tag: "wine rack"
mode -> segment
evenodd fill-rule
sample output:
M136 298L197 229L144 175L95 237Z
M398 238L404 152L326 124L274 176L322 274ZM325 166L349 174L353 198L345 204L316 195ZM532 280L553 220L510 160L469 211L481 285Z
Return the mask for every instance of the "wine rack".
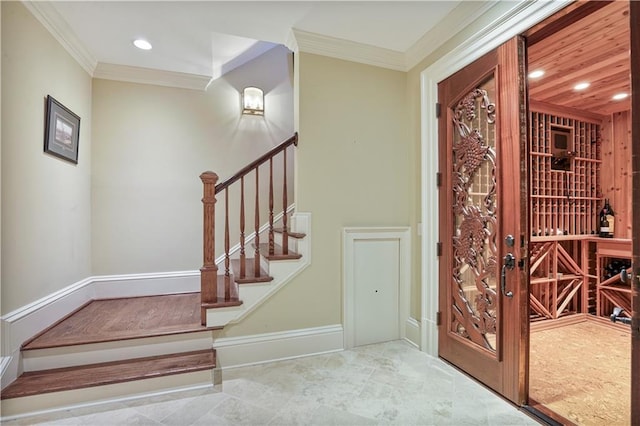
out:
M566 117L557 109L532 108L530 114L530 225L531 232L530 281L530 312L532 321L554 319L573 314L586 314L597 310L598 295L594 293L597 283L591 256L595 249L598 227L598 215L602 202L601 177L602 155L602 123L594 118L581 117L573 112Z
M591 235L596 233L597 227L596 217L602 200L600 179L601 157L601 123L565 117L538 111L530 111L530 177L531 199L531 231L533 237L564 235ZM569 135L566 140L558 146L557 136Z
M632 311L631 300L632 289L630 283L622 283L620 272L624 269L630 272L632 253L631 240L621 239L603 239L598 242L597 255L597 304L596 315L608 317L612 312L615 306L623 308L625 312L623 316L629 316Z

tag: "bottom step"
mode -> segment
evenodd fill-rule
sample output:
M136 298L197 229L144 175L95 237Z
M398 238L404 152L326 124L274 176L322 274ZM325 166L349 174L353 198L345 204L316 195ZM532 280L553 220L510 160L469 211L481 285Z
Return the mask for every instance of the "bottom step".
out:
M211 370L215 368L215 350L211 349L127 360L48 370L28 372L21 375L18 379L2 390L1 397L3 401L7 399L93 387L153 378L206 370Z

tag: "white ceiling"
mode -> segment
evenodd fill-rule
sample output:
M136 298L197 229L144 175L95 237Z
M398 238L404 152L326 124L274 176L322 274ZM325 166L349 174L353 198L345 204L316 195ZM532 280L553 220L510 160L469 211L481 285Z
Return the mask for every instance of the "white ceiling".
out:
M292 33L309 34L328 40L349 44L364 51L373 48L392 54L404 54L459 5L461 1L262 1L58 1L33 3L33 7L44 11L49 25L66 28L55 30L67 34L63 38L76 40L91 62L98 66L111 64L190 74L215 78L267 50L273 43L290 45ZM152 51L142 51L132 46L132 40L143 37L153 44ZM446 40L431 40L431 44L438 45Z

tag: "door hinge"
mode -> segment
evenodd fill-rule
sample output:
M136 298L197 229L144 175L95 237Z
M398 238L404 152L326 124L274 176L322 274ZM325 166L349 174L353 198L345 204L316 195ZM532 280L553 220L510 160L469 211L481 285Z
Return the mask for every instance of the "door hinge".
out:
M442 324L442 315L441 311L438 311L436 314L436 325L439 326Z
M436 250L437 256L442 256L442 242L437 242L436 246Z
M438 118L439 119L441 115L441 105L440 103L436 103L435 106L436 118Z
M437 172L436 175L436 183L437 187L441 187L442 185L442 178L443 180L442 172Z

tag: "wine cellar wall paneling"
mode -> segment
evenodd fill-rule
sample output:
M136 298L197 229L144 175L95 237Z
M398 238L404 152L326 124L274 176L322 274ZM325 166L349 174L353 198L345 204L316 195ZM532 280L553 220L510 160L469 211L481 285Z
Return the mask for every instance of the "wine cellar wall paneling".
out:
M631 210L632 202L631 179L631 111L615 112L603 120L602 131L602 162L604 166L601 171L601 183L604 197L608 199L615 210L615 237L627 239L632 238Z

